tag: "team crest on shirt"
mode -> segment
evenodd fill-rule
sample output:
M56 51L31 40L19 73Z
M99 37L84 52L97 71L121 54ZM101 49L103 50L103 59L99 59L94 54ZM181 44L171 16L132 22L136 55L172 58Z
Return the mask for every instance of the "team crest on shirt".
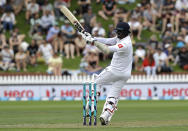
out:
M118 44L118 47L121 48L124 46L122 44Z

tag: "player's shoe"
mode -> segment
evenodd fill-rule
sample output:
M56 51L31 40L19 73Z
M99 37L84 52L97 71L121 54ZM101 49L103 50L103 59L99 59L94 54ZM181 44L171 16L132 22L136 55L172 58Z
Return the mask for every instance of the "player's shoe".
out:
M110 116L110 113L108 111L104 111L101 115L99 119L100 119L101 125L108 125L109 120L108 122L108 120Z

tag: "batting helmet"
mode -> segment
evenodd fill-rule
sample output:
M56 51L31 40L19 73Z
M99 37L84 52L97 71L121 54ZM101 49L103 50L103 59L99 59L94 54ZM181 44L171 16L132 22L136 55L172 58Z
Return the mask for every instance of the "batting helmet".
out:
M130 31L130 27L128 23L124 22L119 22L116 27L115 30L117 34L117 37L121 39L127 36L131 33Z
M130 33L130 27L128 23L124 22L119 22L116 27L115 30L120 31L124 31Z

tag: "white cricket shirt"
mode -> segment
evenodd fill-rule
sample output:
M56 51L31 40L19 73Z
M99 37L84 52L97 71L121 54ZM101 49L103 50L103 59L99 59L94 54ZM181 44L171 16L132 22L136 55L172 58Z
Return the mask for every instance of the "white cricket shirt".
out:
M109 45L111 46L108 46L111 52L114 52L113 57L111 63L109 67L113 72L114 73L118 75L125 75L126 77L130 77L131 75L132 66L133 56L133 51L132 44L130 36L128 36L124 38L120 40L120 39L116 37L112 38L94 38L98 41L105 44Z
M52 56L52 52L51 54L52 48L53 47L49 44L45 45L45 47L42 43L39 48L39 52L41 52L44 58L46 63L48 63L48 61Z

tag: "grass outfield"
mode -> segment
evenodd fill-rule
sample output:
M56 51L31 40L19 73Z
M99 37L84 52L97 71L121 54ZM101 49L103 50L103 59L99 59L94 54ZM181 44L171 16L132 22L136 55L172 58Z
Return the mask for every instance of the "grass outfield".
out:
M112 131L116 130L119 131L155 131L171 131L188 130L188 101L120 101L118 106L118 110L115 114L110 125L108 126L101 126L99 122L97 127L82 127L82 105L80 101L60 101L56 102L52 101L49 102L0 102L0 130L6 131L10 130L17 131L27 131L34 130L41 131L45 130L49 131L64 130L72 131L70 130L84 131L88 130L107 131L105 130ZM98 105L98 116L102 109L103 101L100 101Z

